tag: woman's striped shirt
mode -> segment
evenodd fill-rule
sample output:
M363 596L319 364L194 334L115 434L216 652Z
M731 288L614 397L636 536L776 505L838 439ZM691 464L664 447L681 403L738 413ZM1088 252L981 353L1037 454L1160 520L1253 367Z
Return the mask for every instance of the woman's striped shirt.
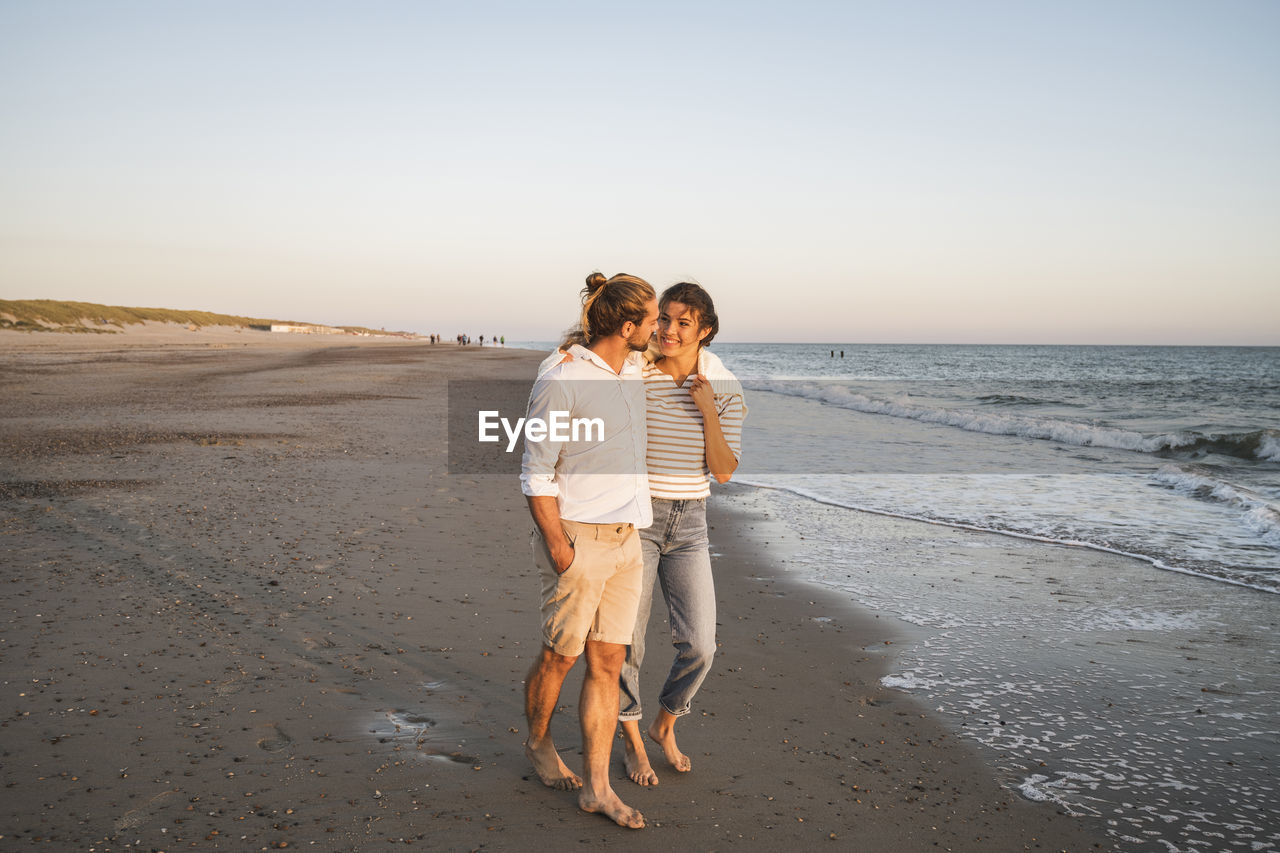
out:
M673 499L695 499L710 496L709 473L706 461L703 419L688 390L692 376L688 377L682 387L653 363L646 363L644 370L648 443L646 461L651 495L656 498ZM715 392L715 406L726 442L736 458L740 458L741 429L745 413L744 400L737 382L712 381L712 387L735 387L736 393Z

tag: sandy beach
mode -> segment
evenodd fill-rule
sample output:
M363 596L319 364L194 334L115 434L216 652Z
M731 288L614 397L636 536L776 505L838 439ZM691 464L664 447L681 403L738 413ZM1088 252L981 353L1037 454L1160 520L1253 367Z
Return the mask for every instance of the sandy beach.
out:
M538 647L537 580L529 554L530 515L513 477L449 473L446 416L449 379L530 379L541 354L528 351L211 329L150 328L114 335L0 334L0 552L6 596L0 632L1 734L5 804L0 850L377 850L399 842L443 850L600 849L647 851L800 849L1003 851L1110 848L1100 828L1003 788L981 756L909 696L880 685L905 629L787 572L788 534L738 486L713 495L710 514L719 603L719 657L691 715L677 728L695 769L678 776L650 749L661 785L642 789L625 780L619 742L613 764L615 787L650 823L637 833L577 810L576 796L543 788L523 758L522 679ZM553 730L568 764L578 769L577 672L567 682ZM655 689L665 668L664 608L655 604L644 683ZM941 532L913 522L884 519L907 548Z

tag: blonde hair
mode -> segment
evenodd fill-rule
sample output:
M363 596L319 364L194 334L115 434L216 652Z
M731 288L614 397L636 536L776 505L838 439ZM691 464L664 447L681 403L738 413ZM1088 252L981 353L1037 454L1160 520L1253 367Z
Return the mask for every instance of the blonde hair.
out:
M615 334L629 321L637 325L642 324L647 314L650 301L657 297L653 287L638 277L622 273L607 279L597 270L586 277L586 285L582 291L583 300L580 325L569 332L566 338L566 344L578 343L586 344L595 339Z

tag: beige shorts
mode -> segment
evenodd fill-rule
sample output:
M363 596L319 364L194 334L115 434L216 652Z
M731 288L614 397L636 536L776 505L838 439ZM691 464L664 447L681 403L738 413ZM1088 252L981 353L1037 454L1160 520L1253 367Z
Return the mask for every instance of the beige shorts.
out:
M643 562L639 536L633 524L596 524L562 520L563 527L575 550L571 564L563 573L557 574L541 532L535 527L532 537L534 559L540 575L543 643L559 654L571 657L581 655L587 640L627 645L631 642L643 581Z

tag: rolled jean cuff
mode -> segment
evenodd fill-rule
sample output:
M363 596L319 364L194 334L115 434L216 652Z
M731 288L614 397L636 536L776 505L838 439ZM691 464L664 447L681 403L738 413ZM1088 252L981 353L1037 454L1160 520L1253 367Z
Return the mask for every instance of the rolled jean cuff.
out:
M617 719L621 722L637 722L642 719L642 713L638 712L634 712L630 713L620 713Z
M667 707L660 699L659 702L660 707L669 714L674 717L680 717L689 714L692 710L691 705L687 707L682 711L674 711Z

